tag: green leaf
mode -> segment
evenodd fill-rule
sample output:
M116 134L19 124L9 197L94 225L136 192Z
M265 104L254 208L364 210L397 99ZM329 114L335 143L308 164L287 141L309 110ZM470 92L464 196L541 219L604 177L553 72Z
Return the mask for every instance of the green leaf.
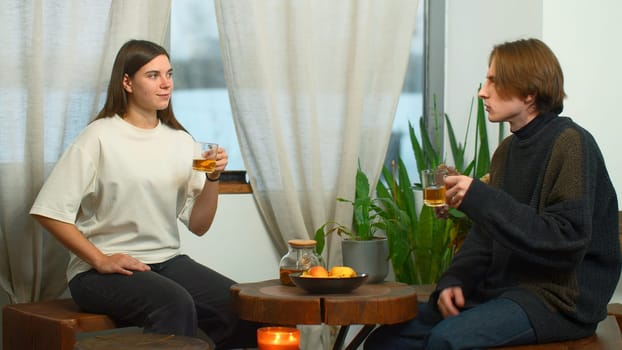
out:
M436 150L427 132L423 118L420 118L420 130L422 139L423 147L423 152L425 160L423 167L418 169L419 172L424 169L429 168L433 168L437 167L440 163L439 159L441 155L438 155Z
M446 114L445 116L448 134L452 155L454 162L454 166L459 172L463 173L464 159L465 150L466 144L463 146L456 140L455 133L449 118Z
M427 168L427 162L424 155L423 149L420 142L415 133L414 128L409 121L409 133L413 152L417 166L418 173L423 169ZM423 123L422 121L419 123Z
M363 172L360 167L357 170L356 176L355 199L366 199L370 198L370 187L368 178L364 172Z
M479 178L486 174L489 170L490 162L490 153L488 143L487 129L484 105L482 99L478 99L477 127L477 134L479 134L479 149L477 153L475 173L474 177Z
M316 241L316 245L315 249L317 254L320 255L322 254L325 244L325 233L324 231L326 227L329 223L326 223L317 229L314 236L314 240Z
M401 156L391 164L391 169L382 166L380 180L375 185L375 198L371 198L371 187L367 177L359 167L356 176L356 188L354 201L337 197L338 201L350 203L353 207L353 232L348 232L348 228L336 223L326 224L316 231L317 248L320 253L325 244L325 236L333 232L347 234L356 239L372 239L376 231L383 231L389 240L389 254L394 273L397 281L410 284L435 283L448 266L454 254L456 247L463 239L471 224L470 220L464 213L450 208L450 218L443 220L436 217L434 208L423 206L418 213L414 189L420 188L420 184L413 184ZM472 113L469 113L465 137L462 143L457 139L449 115L443 115L455 168L465 175L480 177L489 171L490 157L485 112L482 101L478 99L475 123L474 152L471 160L466 153L466 149ZM436 167L442 163L444 157L441 153L442 136L435 99L434 110L434 126L431 130L436 146L424 126L423 116L418 119L422 139L417 138L413 125L409 121L409 136L418 173L425 168ZM470 111L474 108L472 99Z

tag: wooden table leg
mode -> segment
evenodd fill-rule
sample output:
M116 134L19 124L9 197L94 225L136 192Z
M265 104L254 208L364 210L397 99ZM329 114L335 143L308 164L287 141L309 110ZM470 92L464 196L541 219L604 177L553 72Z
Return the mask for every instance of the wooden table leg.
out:
M341 325L338 334L333 347L333 350L341 350L344 344L347 333L348 333L349 327L348 325Z
M346 350L355 350L360 346L370 333L374 330L376 326L374 325L364 325L363 327L357 334L350 343L345 349Z

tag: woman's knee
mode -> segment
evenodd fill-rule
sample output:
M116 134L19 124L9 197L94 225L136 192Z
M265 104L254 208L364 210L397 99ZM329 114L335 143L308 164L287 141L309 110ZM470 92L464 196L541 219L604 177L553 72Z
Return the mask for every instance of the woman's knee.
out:
M185 317L192 317L196 320L197 316L195 303L191 295L183 288L175 288L167 291L163 291L158 301L153 304L154 308L159 310L159 312L167 314L170 316Z
M151 305L151 309L148 311L144 326L146 331L150 332L172 334L188 336L195 336L197 331L197 314L194 302L189 294L177 293L166 293L171 297L158 303Z

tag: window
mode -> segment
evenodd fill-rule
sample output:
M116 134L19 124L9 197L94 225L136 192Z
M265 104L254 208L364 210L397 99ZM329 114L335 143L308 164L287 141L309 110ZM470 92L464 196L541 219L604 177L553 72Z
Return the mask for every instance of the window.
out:
M174 109L179 120L195 138L206 141L217 142L227 149L230 161L228 170L242 170L244 166L235 131L224 76L213 0L174 0L172 4L171 27L171 57L175 72L175 80ZM396 113L391 141L387 155L387 166L390 166L390 159L397 159L398 154L402 154L408 170L416 168L409 138L408 121L414 124L418 133L418 120L423 113L424 25L424 0L420 0L416 28L412 41L407 74Z
M416 26L411 45L408 65L403 87L396 111L391 138L385 162L387 168L391 169L391 160L397 160L398 156L401 156L410 175L411 179L416 172L416 166L410 141L408 125L412 123L418 136L419 132L418 124L419 119L423 114L424 88L423 90L424 81L423 77L424 67L424 1L420 1L417 13Z
M184 0L172 2L171 27L171 58L174 69L175 85L175 92L173 96L173 105L175 113L181 123L197 140L215 142L226 149L229 155L228 170L245 170L236 135L225 80L213 0Z

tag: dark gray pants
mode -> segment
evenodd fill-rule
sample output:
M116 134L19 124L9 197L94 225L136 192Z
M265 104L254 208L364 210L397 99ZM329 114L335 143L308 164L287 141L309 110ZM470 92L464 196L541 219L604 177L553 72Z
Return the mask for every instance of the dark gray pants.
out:
M256 346L256 329L258 325L238 320L230 305L230 287L234 281L196 262L184 254L162 263L150 265L151 271L135 272L130 276L115 274L101 274L93 269L77 275L69 282L69 289L74 300L84 311L107 314L114 320L144 328L144 332L196 336L198 327L204 331L216 344L219 348L252 347Z

